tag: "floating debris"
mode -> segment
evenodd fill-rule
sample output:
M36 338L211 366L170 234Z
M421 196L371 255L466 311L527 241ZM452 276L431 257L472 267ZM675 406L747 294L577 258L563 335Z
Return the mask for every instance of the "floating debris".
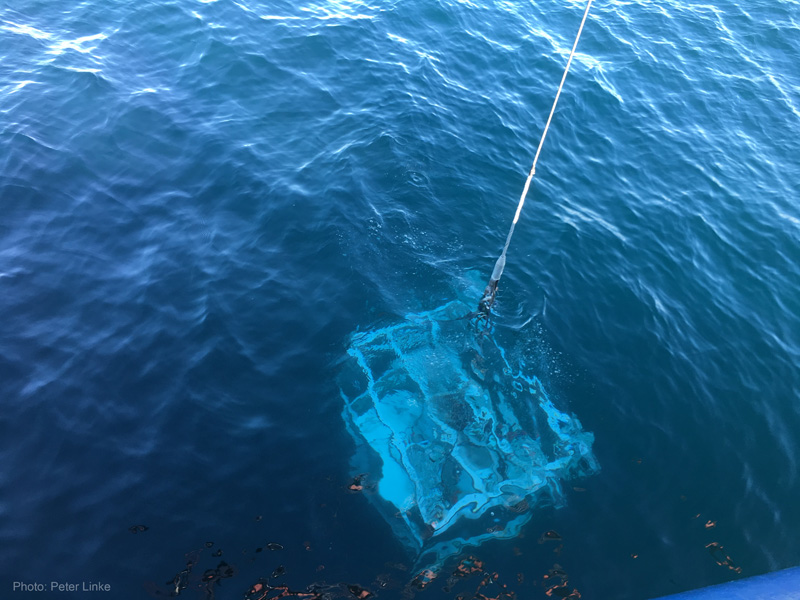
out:
M271 578L276 578L280 577L285 574L286 570L284 566L283 565L279 565L271 574Z
M717 542L711 542L704 547L708 549L715 561L718 565L727 567L737 573L741 573L743 568L736 566L731 557L725 553L723 546Z
M280 598L295 598L307 600L321 600L328 597L328 594L323 595L325 591L325 586L310 585L307 592L291 590L287 585L273 586L265 579L261 579L253 585L244 596L244 600L274 600Z
M185 568L180 571L170 580L164 583L168 586L171 595L176 596L188 587L190 574L191 574L192 570L197 564L199 557L199 551L193 551L187 555L188 560Z
M453 574L455 576L462 577L466 577L476 573L483 572L484 562L471 555L459 562Z
M576 600L582 597L580 592L569 584L567 572L559 565L555 564L543 578L543 585L545 589L545 594L549 597L553 597L562 598L570 600Z
M363 481L367 474L359 474L353 478L352 482L349 484L348 489L352 492L361 492L364 488Z
M548 541L560 541L564 538L554 530L548 530L541 535L538 541L539 544L542 544Z
M560 598L572 600L581 598L581 594L577 589L573 588L567 583L555 584L545 590L545 594L550 597L554 596Z
M264 592L268 592L270 588L265 583L258 582L252 585L246 594L244 598L251 598L255 599L257 597L263 598L266 596L257 596Z
M206 542L205 545L206 548L210 548L213 547L214 543L215 542L208 541L210 542Z
M425 569L416 576L412 581L410 585L413 587L421 590L428 586L437 576L437 573L436 573L430 569Z
M189 577L191 570L191 566L187 565L187 568L181 571L171 580L165 583L166 585L171 587L173 595L178 595L188 587Z
M373 584L382 589L391 589L399 587L399 583L395 577L390 574L386 573L382 573L377 576Z
M147 531L150 527L143 525L134 525L130 527L129 526L129 531L134 534L141 532Z
M559 577L566 580L567 574L559 564L555 564L552 569L549 570L548 575L550 577Z
M202 577L202 581L208 584L216 582L222 579L233 577L235 574L235 569L223 561L222 560L215 569L209 569L205 571Z
M363 587L356 585L348 585L347 588L350 593L356 598L364 600L370 598L375 595Z

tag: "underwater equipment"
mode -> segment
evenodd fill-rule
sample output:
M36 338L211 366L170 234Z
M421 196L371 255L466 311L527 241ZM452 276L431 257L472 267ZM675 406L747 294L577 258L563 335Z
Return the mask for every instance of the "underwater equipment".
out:
M357 489L362 489L364 473L368 473L375 492L368 494L404 545L416 555L416 566L436 568L467 546L477 546L490 539L516 537L533 515L533 509L546 504L558 506L564 502L563 482L594 473L600 468L592 452L593 434L584 431L576 417L558 408L522 358L512 358L496 336L490 318L511 239L535 171L536 165L591 4L589 0L504 246L475 312L470 309L481 288L478 279L461 297L432 310L410 313L400 322L350 335L340 382L344 422L356 443Z
M349 432L358 443L356 471L378 473L374 493L369 495L400 540L417 556L417 564L438 565L467 546L476 546L490 539L516 537L532 516L535 506L563 504L563 481L596 473L599 467L592 452L593 434L584 431L576 417L557 408L542 384L520 358L512 359L493 332L477 328L475 319L464 318L469 312L468 302L480 288L478 282L464 297L432 310L408 314L402 322L351 335L340 387L344 402L343 417Z

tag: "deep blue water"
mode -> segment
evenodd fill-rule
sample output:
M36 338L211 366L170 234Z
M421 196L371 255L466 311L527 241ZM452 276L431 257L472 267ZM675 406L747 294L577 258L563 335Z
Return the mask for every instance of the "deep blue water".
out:
M0 594L13 598L12 582L104 582L111 593L41 593L38 598L144 598L170 593L166 582L185 577L187 597L239 598L282 564L286 573L272 579L298 591L315 582L358 584L386 598L409 597L410 558L364 495L348 492L354 443L344 428L336 379L350 334L450 301L471 269L488 275L501 247L582 13L581 2L231 2L50 2L22 0L0 4ZM511 248L495 315L498 332L530 348L548 391L593 433L601 472L570 489L564 509L540 508L521 538L484 545L476 553L519 598L545 598L543 578L557 563L584 599L643 599L800 564L800 94L800 4L795 0L719 2L598 2L592 9ZM444 575L416 596L438 600L477 588L475 577L446 593ZM537 543L546 530L557 530L564 543Z

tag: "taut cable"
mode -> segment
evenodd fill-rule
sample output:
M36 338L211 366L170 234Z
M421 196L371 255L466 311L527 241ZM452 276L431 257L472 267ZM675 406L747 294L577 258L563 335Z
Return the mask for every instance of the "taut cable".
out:
M518 221L533 177L535 173L536 166L566 78L568 73L593 0L588 0L586 8L576 37L564 71L549 115L545 126L529 173L526 181L509 231L502 251L495 264L491 277L478 306L478 312L488 317L497 294L498 284L506 263L506 254L516 225Z

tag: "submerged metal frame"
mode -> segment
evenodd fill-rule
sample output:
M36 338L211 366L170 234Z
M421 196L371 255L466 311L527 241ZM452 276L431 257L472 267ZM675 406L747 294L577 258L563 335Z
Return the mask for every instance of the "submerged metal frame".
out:
M380 461L376 493L371 496L398 537L420 558L437 563L469 546L476 546L489 539L515 537L532 516L532 507L563 502L561 481L595 472L600 468L591 450L593 435L583 430L577 417L557 409L538 378L524 373L522 367L513 370L504 350L491 333L479 334L464 316L468 314L468 306L458 299L431 311L410 314L400 323L352 335L347 351L352 360L341 390L344 401L343 419L361 449Z

